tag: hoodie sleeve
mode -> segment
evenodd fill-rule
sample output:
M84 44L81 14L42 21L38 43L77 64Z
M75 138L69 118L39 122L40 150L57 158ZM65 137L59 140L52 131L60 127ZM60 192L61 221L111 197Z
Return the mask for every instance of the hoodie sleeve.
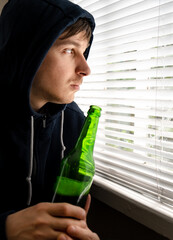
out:
M0 240L7 240L6 233L6 220L8 216L9 215L15 212L13 211L10 211L6 212L0 215Z

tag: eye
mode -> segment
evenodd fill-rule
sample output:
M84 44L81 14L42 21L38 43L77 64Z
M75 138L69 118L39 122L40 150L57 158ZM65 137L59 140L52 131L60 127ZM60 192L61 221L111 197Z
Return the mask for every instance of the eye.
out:
M65 53L69 54L73 54L74 52L74 50L72 49L65 49L64 52Z

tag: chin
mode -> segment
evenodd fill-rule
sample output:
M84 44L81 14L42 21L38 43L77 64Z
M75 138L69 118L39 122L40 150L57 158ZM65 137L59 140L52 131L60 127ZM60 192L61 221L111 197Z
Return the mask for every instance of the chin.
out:
M74 101L74 97L73 99L69 99L61 102L61 104L69 104L73 102Z
M66 100L66 104L72 103L74 101L74 97L67 99Z
M75 99L71 100L65 103L68 104L69 104L73 102L74 100Z

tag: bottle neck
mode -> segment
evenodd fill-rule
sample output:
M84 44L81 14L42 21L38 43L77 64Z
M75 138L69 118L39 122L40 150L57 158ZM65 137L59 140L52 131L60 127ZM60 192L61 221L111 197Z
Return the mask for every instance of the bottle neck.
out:
M76 147L80 146L85 149L90 150L92 153L93 151L97 130L99 119L99 117L93 114L88 114L87 118L86 119L80 135L77 142Z

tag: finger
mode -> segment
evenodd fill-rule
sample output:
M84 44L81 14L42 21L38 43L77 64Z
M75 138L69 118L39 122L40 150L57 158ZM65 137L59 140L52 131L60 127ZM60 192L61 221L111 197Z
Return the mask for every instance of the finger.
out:
M86 218L86 214L85 210L77 206L71 204L65 203L50 203L48 209L49 214L56 217L64 217L75 218L80 220L84 220Z
M87 215L90 207L91 201L91 196L92 195L88 194L85 206L86 215Z
M77 239L86 240L90 239L91 240L100 240L97 234L93 232L88 228L86 228L84 229L77 226L70 226L67 228L67 232L69 236L70 234L70 237Z
M63 233L59 235L57 239L58 240L73 240L73 239L65 234L64 235Z
M51 222L51 227L55 230L63 232L66 232L66 230L70 225L77 226L81 228L86 228L87 226L86 221L84 220L80 220L68 218L54 218L54 221Z

